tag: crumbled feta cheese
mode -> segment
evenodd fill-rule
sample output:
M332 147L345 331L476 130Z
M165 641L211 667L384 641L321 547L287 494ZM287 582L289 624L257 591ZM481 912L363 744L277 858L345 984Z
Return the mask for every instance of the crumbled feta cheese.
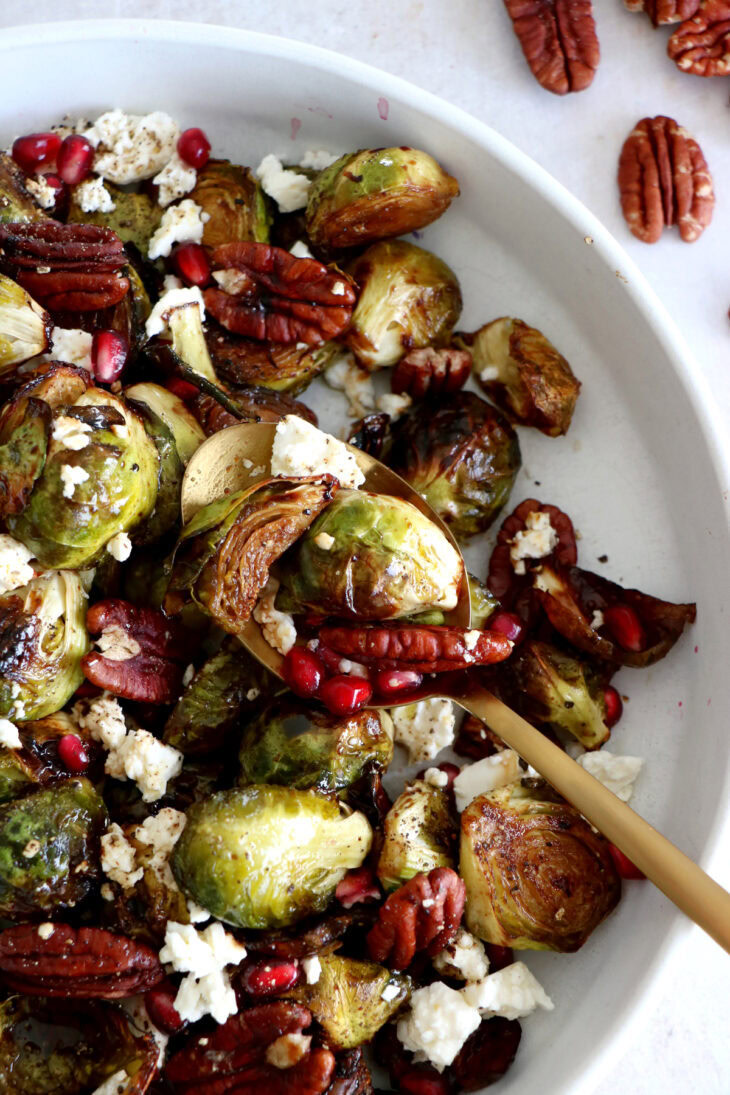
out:
M75 705L72 714L78 724L79 728L88 730L94 740L100 741L107 750L116 749L126 737L127 729L123 712L117 699L108 693L103 693L89 702L88 707L81 701Z
M178 887L171 870L169 861L174 847L181 835L187 821L185 813L166 806L156 814L148 818L134 830L133 836L140 843L151 847L151 855L145 862L146 868L153 871L166 890L177 891Z
M210 919L212 914L206 909L199 905L190 898L186 898L189 919L191 924L202 923Z
M157 111L144 116L128 114L119 109L103 113L84 134L96 150L93 166L96 173L116 184L123 185L151 178L167 164L174 154L180 129L170 116L163 112Z
M0 746L18 749L22 747L22 744L17 726L9 720L4 718L0 718Z
M390 710L394 726L395 741L407 748L410 762L419 762L433 759L440 751L450 745L454 740L455 716L451 701L439 698L432 698Z
M311 1043L311 1036L300 1033L289 1033L279 1037L268 1046L265 1055L266 1061L274 1067L282 1070L290 1068L297 1064L309 1051Z
M332 164L340 157L325 150L307 150L300 161L299 166L317 171L321 171Z
M482 633L478 630L470 630L464 634L464 642L467 652L470 652L474 650Z
M254 172L258 178L265 193L276 201L282 213L292 212L306 206L311 182L307 176L292 170L285 170L280 160L274 154L268 154L261 162Z
M127 840L123 830L117 823L112 822L101 838L101 866L104 873L110 880L117 883L125 890L131 889L143 876L143 867L137 867L135 850L132 844Z
M326 532L323 532L314 537L314 542L321 550L330 551L335 542L335 538Z
M378 410L389 415L391 419L395 420L407 410L412 405L412 398L406 393L401 394L389 393L385 393L376 398L376 406Z
M601 628L604 624L604 616L602 611L598 610L594 610L590 623L590 626L595 630Z
M119 746L108 754L104 771L113 778L121 780L132 780L136 782L145 802L156 801L166 792L168 782L180 773L182 766L182 754L172 747L164 744L147 731L140 729L129 732Z
M178 204L167 209L163 215L160 224L149 240L148 257L153 260L170 255L173 245L180 242L201 242L205 223L210 217L193 199L185 199Z
M174 1003L175 1008L182 1019L191 1022L195 1022L207 1015L211 1015L217 1023L221 1024L238 1011L238 1006L235 992L232 987L228 973L216 971L198 978L191 974L184 977L180 983Z
M49 351L42 356L42 360L55 360L78 366L92 372L91 350L92 346L92 335L80 329L53 327L51 333L51 345Z
M42 176L38 177L25 179L25 189L29 191L41 208L48 210L54 208L56 201L56 192L53 187L48 184L44 178Z
M576 759L580 765L624 802L628 802L633 793L634 785L644 763L643 759L635 756L623 755L617 755L605 750L584 753Z
M120 562L126 561L130 556L132 549L132 544L127 532L119 532L106 543L106 551L115 559Z
M453 783L457 811L462 812L476 797L507 785L520 778L521 772L518 754L510 749L505 749L463 767Z
M295 644L297 636L296 628L293 618L290 614L279 611L274 604L280 583L275 578L270 577L260 596L258 601L253 610L254 619L260 624L266 642L280 653L285 656Z
M386 984L381 993L381 999L388 1003L395 999L399 994L401 990L399 986L395 983Z
M25 585L33 579L34 575L33 567L28 565L33 555L23 544L16 540L8 534L0 533L0 595Z
M436 982L413 993L410 1003L410 1012L397 1023L397 1037L408 1051L413 1052L417 1061L428 1060L440 1071L451 1064L467 1039L479 1025L481 1021L479 1011L465 1000L461 992L450 988L441 982Z
M162 288L164 294L174 289L184 289L184 282L178 277L173 274L166 274L163 280Z
M324 373L324 379L327 385L335 390L343 392L349 401L348 414L351 418L359 418L375 408L375 395L371 376L368 372L357 365L352 355L344 355L336 360Z
M60 474L60 478L63 485L63 497L71 499L74 495L76 486L89 479L89 474L83 467L65 464L61 466Z
M125 661L140 654L141 646L137 640L120 626L112 624L106 627L96 641L97 648L109 661Z
M426 783L437 788L443 789L448 786L449 778L447 773L436 767L430 767L425 771L423 779Z
M510 551L510 559L515 573L521 575L526 574L525 559L536 559L549 555L558 543L558 536L551 524L549 514L541 511L533 511L526 516L525 523L525 530L518 531L513 539Z
M54 420L52 435L53 440L58 441L62 447L75 451L85 448L90 442L90 436L92 429L90 424L72 416L61 415Z
M39 925L37 932L40 938L44 940L48 940L54 934L55 926L52 922L46 922Z
M234 296L245 293L251 287L251 279L242 271L234 267L214 271L212 275L214 279L222 290L227 293Z
M294 243L290 249L290 253L295 257L302 258L315 258L305 242L301 240L299 240Z
M89 178L80 183L74 190L74 197L83 212L109 212L116 208L116 204L108 190L104 185L102 178Z
M287 415L277 423L271 458L271 471L274 476L294 477L313 476L328 473L336 477L342 487L357 488L366 480L353 454L344 443L318 429L297 415Z
M319 957L315 956L303 958L301 963L307 984L316 984L320 979L322 967Z
M183 675L182 681L183 687L187 687L191 682L195 675L195 667L192 663L187 666L185 671Z
M194 189L197 179L196 169L184 162L175 150L172 157L159 173L153 179L153 183L159 187L158 204L164 208L174 201Z
M369 678L370 672L366 666L348 659L344 658L339 660L338 669L339 673L347 675L360 677L365 679Z
M436 970L442 975L469 982L479 982L488 974L489 963L483 943L464 928L459 928L455 939L433 959L433 964Z
M156 335L161 334L167 329L169 314L174 310L181 307L196 306L200 309L201 319L205 319L205 306L200 288L196 286L188 288L174 286L167 289L154 306L145 323L146 334L148 339Z
M521 1018L533 1012L537 1006L553 1011L554 1004L535 977L523 962L516 962L494 973L477 983L467 985L462 991L464 999L484 1017L500 1016L510 1020Z
M246 949L216 921L202 931L197 931L194 926L167 921L164 945L159 954L160 961L171 964L173 971L186 973L173 1004L183 1020L196 1021L208 1013L220 1024L238 1010L236 997L224 968L229 965L238 965L246 955Z
M487 383L498 380L500 377L500 368L496 365L487 365L479 374L480 379L484 382Z
M260 694L260 690L254 687L248 690L246 694L246 699L251 702L258 698Z
M92 1092L92 1095L123 1095L127 1092L130 1076L125 1069L120 1069L114 1073Z

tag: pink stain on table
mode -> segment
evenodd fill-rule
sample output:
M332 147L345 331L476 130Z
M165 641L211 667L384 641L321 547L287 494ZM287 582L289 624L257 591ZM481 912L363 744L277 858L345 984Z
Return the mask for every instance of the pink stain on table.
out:
M388 119L389 113L389 103L388 99L384 97L380 97L377 102L377 108L380 119L384 121Z
M291 139L295 140L301 127L302 123L300 119L296 117L292 117L290 121L291 125Z

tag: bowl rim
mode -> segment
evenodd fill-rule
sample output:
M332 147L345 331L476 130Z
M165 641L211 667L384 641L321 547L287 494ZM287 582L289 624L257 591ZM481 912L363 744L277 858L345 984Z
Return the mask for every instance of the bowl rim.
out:
M304 63L372 90L377 97L390 97L427 114L481 147L519 177L544 201L550 204L573 229L590 238L607 266L613 270L653 333L699 421L718 486L730 481L730 437L723 415L713 397L710 384L680 330L637 265L596 215L543 167L496 130L467 111L405 79L338 52L301 41L223 24L140 18L99 18L10 26L3 29L0 52L41 45L61 46L73 42L144 40L192 46L213 46ZM569 1078L562 1095L585 1095L596 1087L621 1054L625 1054L651 1013L670 968L669 957L696 928L678 910L650 966L618 1021L607 1024L590 1060L578 1078ZM726 871L726 856L721 853L730 843L730 808L723 809L714 821L697 862L717 875ZM719 489L730 534L730 492ZM730 783L730 769L725 778L726 789Z

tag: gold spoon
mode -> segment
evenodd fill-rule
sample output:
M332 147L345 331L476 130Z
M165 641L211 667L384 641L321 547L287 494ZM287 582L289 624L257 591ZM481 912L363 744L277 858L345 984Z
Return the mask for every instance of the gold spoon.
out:
M539 773L599 831L617 847L679 908L730 953L730 895L695 863L551 741L483 687L474 671L426 678L416 698L442 697L451 699L490 727L502 740ZM198 449L188 464L182 487L182 518L186 524L203 505L269 477L275 423L242 423L214 434ZM349 445L365 478L364 487L371 491L399 496L412 503L442 529L460 556L459 547L448 528L412 487L378 460ZM240 640L257 659L272 672L281 677L282 656L266 642L257 623L250 618L239 635ZM447 616L447 622L463 628L470 625L470 602L465 582L456 608ZM406 699L381 705L390 708L414 701L413 693Z

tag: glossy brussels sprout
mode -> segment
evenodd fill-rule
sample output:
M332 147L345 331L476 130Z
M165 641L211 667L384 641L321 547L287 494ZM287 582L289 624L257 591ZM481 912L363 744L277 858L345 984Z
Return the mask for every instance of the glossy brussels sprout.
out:
M180 398L164 387L151 382L143 382L128 387L124 392L124 397L137 403L144 403L162 420L173 435L178 454L185 466L205 438L205 434L197 421Z
M169 586L170 593L186 591L225 631L235 635L249 618L261 590L266 583L271 565L307 528L329 502L337 485L330 476L318 479L300 480L269 479L205 506L184 528L176 549L174 565Z
M25 186L26 176L7 152L0 151L0 223L7 223L50 220L48 214L41 209Z
M486 622L493 614L499 606L499 602L480 579L468 572L471 614L471 628L479 630L485 629Z
M97 225L111 229L126 243L133 243L143 255L147 255L150 239L159 226L163 212L161 206L143 191L129 192L104 179L104 186L110 195L115 207L108 211L99 211L87 212L81 208L76 193L76 187L72 191L67 219L69 223L77 223Z
M22 414L14 413L13 403L7 405L0 414L0 519L22 511L27 503L35 483L42 471L45 463L52 418L51 408L41 400L29 398L23 401Z
M115 306L108 326L125 337L130 348L130 354L125 368L129 368L135 357L147 341L145 324L152 308L151 300L142 276L135 263L131 261L122 268L122 275L129 280L130 286L128 291L119 303ZM102 312L94 325L102 326L106 323Z
M454 854L457 838L457 829L446 792L421 780L416 780L407 785L386 816L383 829L384 840L377 867L378 878L386 891L393 891L419 873L426 873L438 867L455 867Z
M39 719L61 709L84 679L80 664L90 645L85 623L86 611L86 594L78 574L66 570L42 575L24 586L0 596L0 716L17 720Z
M326 369L340 349L335 342L327 342L318 346L307 346L303 344L263 342L232 336L224 328L208 329L208 346L215 371L224 381L236 387L243 384L258 386L294 395L304 390L316 376Z
M126 400L142 420L145 431L157 450L159 466L154 508L147 518L134 529L131 539L135 545L147 545L158 541L179 524L182 482L184 473L184 465L179 455L173 433L162 418L146 404Z
M463 575L462 561L441 530L410 503L400 498L357 490L340 490L333 501L311 526L285 561L282 580L295 608L359 620L392 619L433 608L451 609L455 607Z
M408 481L427 501L461 541L484 531L490 526L508 499L521 464L519 441L515 432L501 414L472 392L457 392L442 405L429 406L427 414L418 406L406 412L393 426L392 444L387 460L390 467Z
M621 885L606 840L589 825L574 808L558 798L543 780L519 781L474 799L461 816L460 874L466 886L466 924L470 931L488 943L524 949L544 949L569 952L579 949L602 920L614 909L620 897Z
M0 378L12 373L17 365L43 352L48 349L52 324L49 314L19 285L7 276L0 274Z
M372 830L361 813L344 814L338 803L315 792L263 785L220 792L189 809L187 824L172 856L172 870L182 890L217 918L238 928L282 928L327 907L347 869L360 866L371 848Z
M44 468L23 511L9 520L10 532L33 552L43 567L83 568L99 559L107 543L116 535L130 530L155 508L160 462L154 443L147 435L141 419L123 400L102 389L89 387L63 414L64 420L75 419L86 427L87 444L80 448L67 447L63 438L51 438ZM60 415L54 419L54 433L57 429Z
M535 427L549 436L560 436L568 430L581 386L566 360L541 332L518 319L502 317L486 325L474 334L461 336L456 341L470 350L473 357L473 370L490 399L512 420L522 425Z
M393 365L408 351L447 340L461 312L462 300L458 281L452 270L436 255L403 240L391 240L372 245L348 269L359 288L359 297L344 339L362 365L371 370Z
M59 760L57 746L60 738L69 733L84 736L69 714L60 711L41 719L23 723L19 730L21 748L0 747L0 804L19 797L36 785L45 785L68 775L68 770ZM99 761L101 748L96 742L86 740L87 753L96 754L91 763ZM97 769L104 766L96 764Z
M408 234L426 226L439 218L459 192L457 180L451 176L427 153L406 147L360 151L342 156L316 177L310 190L306 213L306 228L311 241L318 246L342 248Z
M242 167L225 160L210 160L198 173L196 185L189 196L209 215L204 227L202 241L205 246L212 247L231 242L244 241L268 242L271 218L265 196L257 180L249 168Z
M375 765L381 771L386 770L393 756L393 742L385 722L377 711L364 710L352 715L340 717L287 700L280 700L263 711L257 720L248 726L244 732L239 753L241 772L238 782L242 785L257 783L279 784L302 789L313 788L322 792L340 791L362 777L367 767Z
M0 806L0 916L25 917L47 916L78 905L92 890L99 878L98 842L107 820L107 812L103 801L87 779L73 779L34 791L28 795Z
M400 1009L410 996L411 982L407 975L389 970L373 962L357 960L335 954L321 954L319 958L321 970L317 983L300 985L289 995L306 1006L324 1030L329 1044L336 1049L350 1049L370 1041L391 1016Z

